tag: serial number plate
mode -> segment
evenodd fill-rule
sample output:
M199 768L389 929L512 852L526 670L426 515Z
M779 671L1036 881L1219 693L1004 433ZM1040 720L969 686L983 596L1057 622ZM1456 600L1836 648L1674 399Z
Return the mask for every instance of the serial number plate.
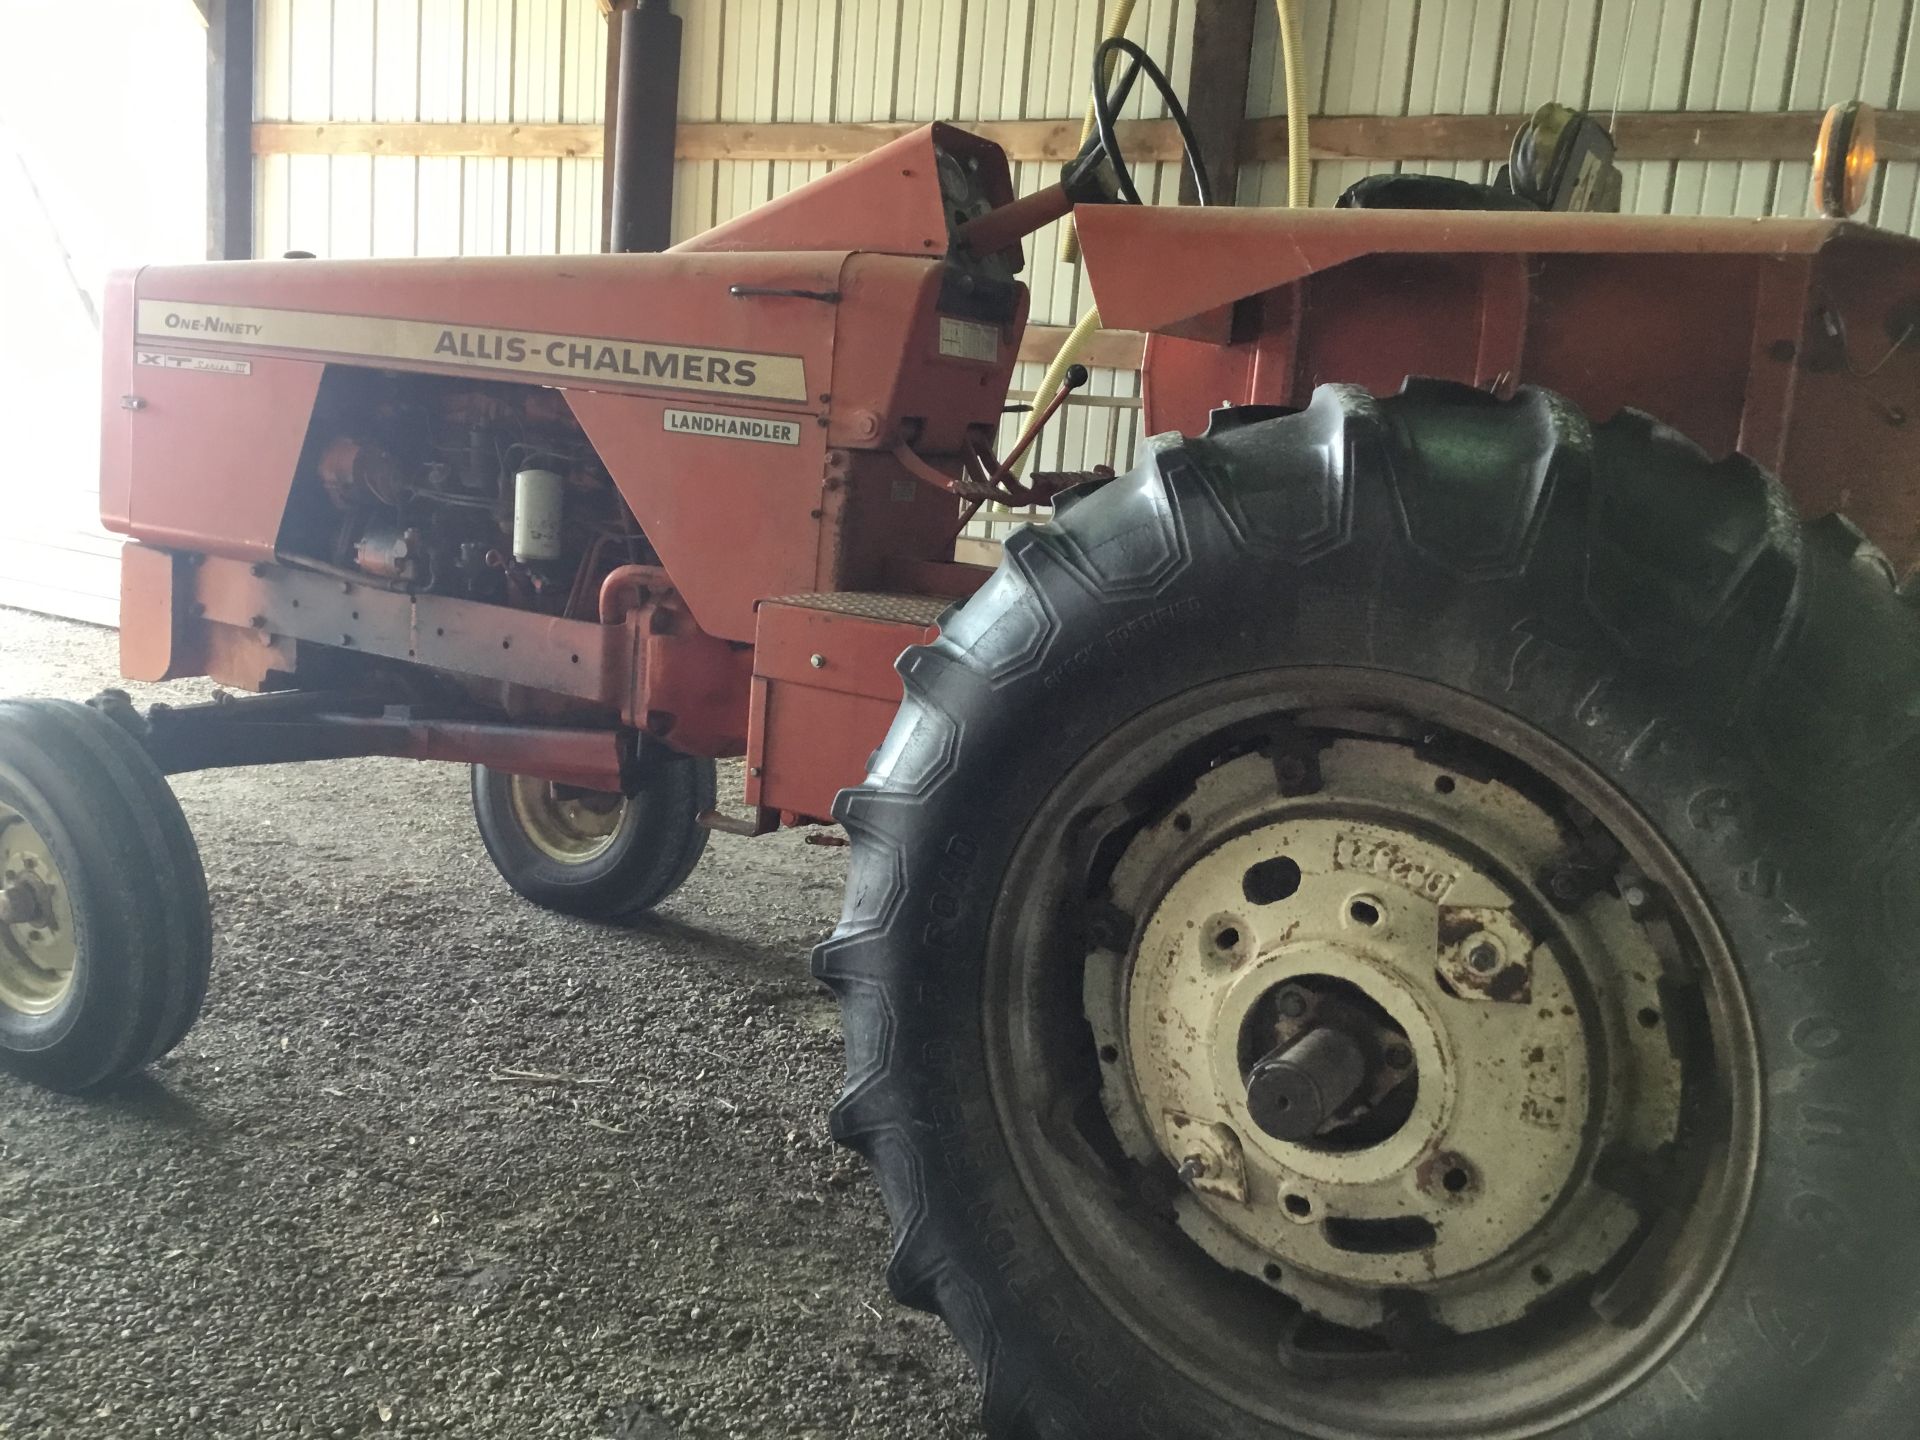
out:
M944 356L991 363L997 360L999 354L1000 330L994 325L942 316L939 321L939 353Z

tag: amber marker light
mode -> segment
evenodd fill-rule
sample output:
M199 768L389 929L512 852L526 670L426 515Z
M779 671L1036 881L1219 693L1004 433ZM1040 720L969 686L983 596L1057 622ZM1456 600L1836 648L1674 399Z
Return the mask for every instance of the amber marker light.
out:
M1869 182L1877 160L1876 135L1876 112L1872 107L1858 101L1831 107L1822 125L1813 162L1814 203L1821 216L1842 221L1857 213L1866 203Z

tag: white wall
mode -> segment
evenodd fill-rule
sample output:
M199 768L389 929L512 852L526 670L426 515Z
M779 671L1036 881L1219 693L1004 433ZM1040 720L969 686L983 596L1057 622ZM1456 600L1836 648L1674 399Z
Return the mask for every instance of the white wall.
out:
M0 432L8 437L0 482L0 602L109 623L117 620L118 546L98 526L99 337L96 322L105 274L111 266L204 258L205 33L192 0L0 0L0 55L8 58L0 94L0 348Z

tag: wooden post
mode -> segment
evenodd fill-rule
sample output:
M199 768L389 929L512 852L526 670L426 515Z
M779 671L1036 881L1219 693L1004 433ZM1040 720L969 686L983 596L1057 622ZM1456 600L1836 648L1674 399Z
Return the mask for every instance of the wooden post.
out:
M207 257L218 261L253 257L254 195L252 144L254 47L254 0L204 0L203 9L207 22Z
M1229 206L1236 202L1240 133L1246 114L1256 4L1265 0L1196 0L1191 69L1184 96L1189 118L1205 159L1215 203ZM1180 203L1190 205L1198 201L1191 175L1183 163L1179 191Z

